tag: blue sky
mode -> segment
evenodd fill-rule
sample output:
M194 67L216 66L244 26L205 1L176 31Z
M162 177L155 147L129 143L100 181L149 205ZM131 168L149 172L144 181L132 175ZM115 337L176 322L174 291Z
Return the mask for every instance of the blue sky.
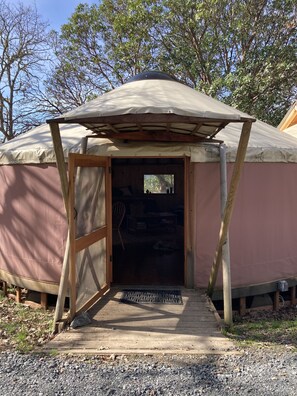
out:
M25 5L36 5L37 10L44 20L48 21L52 29L58 30L62 24L67 23L68 18L71 16L78 4L83 3L94 4L98 4L98 0L8 0L8 4L13 4L22 3Z

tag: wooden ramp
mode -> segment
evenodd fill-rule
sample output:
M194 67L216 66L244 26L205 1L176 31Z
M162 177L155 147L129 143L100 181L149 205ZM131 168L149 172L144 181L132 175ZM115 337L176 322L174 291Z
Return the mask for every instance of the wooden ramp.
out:
M215 315L215 311L203 292L181 288L183 305L165 304L126 304L121 302L122 293L120 289L111 289L89 312L93 322L89 325L75 329L71 329L58 335L46 345L47 352L52 350L64 353L81 354L187 354L222 354L235 351L233 343L221 334L220 327Z

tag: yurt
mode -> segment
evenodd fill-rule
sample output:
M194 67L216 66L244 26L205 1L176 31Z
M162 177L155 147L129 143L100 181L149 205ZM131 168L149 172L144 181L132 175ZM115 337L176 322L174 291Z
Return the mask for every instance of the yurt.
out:
M208 288L212 268L220 248L227 243L227 239L221 240L222 224L228 210L228 202L233 204L228 226L228 237L232 298L237 299L278 291L280 281L285 281L295 294L297 252L295 238L297 231L296 195L297 139L270 126L194 90L161 73L144 73L128 83L1 146L0 157L1 192L0 253L0 279L15 285L46 293L58 294L62 278L76 286L63 292L72 294L78 309L88 302L92 302L113 285L184 286L194 288ZM220 270L214 288L213 299L222 300L223 281ZM246 151L240 152L244 124L252 127ZM223 189L229 192L224 212L222 194ZM236 167L241 154L245 154L243 167ZM237 175L239 183L235 191L232 184ZM221 174L225 165L226 181Z

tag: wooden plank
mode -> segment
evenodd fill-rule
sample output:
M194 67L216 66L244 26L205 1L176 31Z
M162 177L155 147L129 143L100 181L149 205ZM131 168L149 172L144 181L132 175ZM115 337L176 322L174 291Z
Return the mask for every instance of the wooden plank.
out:
M96 293L78 310L77 309L77 314L82 313L80 312L86 311L100 298L108 291L110 286L109 285L105 285Z
M91 316L95 322L105 320L127 322L134 320L143 321L147 320L151 320L156 323L161 320L177 321L181 324L194 322L195 325L201 321L213 321L213 313L207 312L203 312L199 315L198 311L192 315L189 313L166 313L160 314L152 312L130 312L125 310L121 311L113 312L112 306L110 309L111 310L100 313L100 310L95 316Z
M124 310L138 311L141 310L153 310L153 311L157 310L161 313L164 309L167 312L183 312L187 309L190 309L191 314L196 311L199 312L206 310L205 305L206 304L202 302L192 301L185 302L181 305L177 304L156 304L152 303L138 304L125 304L120 302L120 299L115 299L115 303L120 303L120 304L116 305L115 309L116 309L120 312ZM101 307L105 306L103 302Z
M187 234L186 238L185 249L187 268L186 281L185 285L188 287L193 288L195 283L194 281L195 275L195 261L193 247L195 245L196 231L196 227L195 220L196 216L195 205L195 191L194 193L195 185L194 180L195 176L194 171L194 167L189 158L188 169L188 197L187 199L188 207L183 216L187 216L187 223L184 218L184 224L188 223L187 230Z
M201 355L199 356L208 355L232 355L234 354L239 356L240 352L228 350L228 346L224 349L214 349L210 350L205 348L200 348L196 350L172 349L168 350L160 349L136 349L138 350L124 349L119 350L117 349L104 349L104 347L100 348L90 348L85 350L84 354L92 356L93 355L107 356L124 355L135 355L135 353L142 355L149 356L154 355L154 356L171 354L169 355ZM66 355L69 354L77 355L82 353L81 349L70 349L66 347L60 350L60 352Z
M193 348L193 345L197 344L199 345L203 339L205 340L208 335L206 331L198 337L197 335L191 334L175 334L171 335L167 333L163 333L159 332L155 333L150 332L144 333L142 331L140 335L136 332L128 334L123 334L123 330L108 331L108 342L104 342L103 337L106 337L102 334L92 333L84 334L79 338L74 338L67 341L73 342L75 347L81 347L82 349L86 347L85 337L88 337L88 347L104 345L114 348L115 347L120 348L124 346L127 347L129 343L131 348L147 348L151 347L156 348L164 348L168 349L182 345L186 348ZM213 336L219 339L218 333Z
M69 287L69 261L70 243L69 230L68 230L65 250L62 267L58 293L56 305L55 309L53 325L53 329L54 333L58 332L61 324L55 325L62 319L65 305L66 292Z
M186 287L193 287L193 279L189 279L190 272L189 271L187 259L188 255L188 251L190 251L189 229L190 225L189 220L189 168L190 160L187 156L184 159L184 283Z
M118 132L105 130L100 136L100 131L94 131L101 137L112 139L117 139L139 141L167 142L199 143L206 142L218 142L213 139L192 135L190 130L188 134L169 131L154 130L154 131L124 132L120 130Z
M223 288L224 314L224 321L226 325L231 326L233 321L232 313L232 302L231 279L230 254L229 247L229 234L227 233L226 237L226 241L222 248L222 266ZM226 206L228 190L227 185L227 169L226 150L226 146L222 143L219 150L220 152L220 180L221 214L221 219L223 220L225 206Z
M152 317L178 317L187 318L213 317L213 312L206 310L196 309L192 306L188 306L186 310L176 310L165 307L161 310L157 308L152 307L148 308L142 305L140 309L136 311L137 310L128 309L124 306L119 308L113 305L109 304L104 308L100 309L93 314L93 307L90 311L91 316L95 318L99 318L105 315L115 317L122 317L127 315L137 317L147 316Z
M278 130L279 128L282 132L283 131L287 128L297 123L297 102L295 102L291 107L281 122L278 126Z
M143 124L147 123L151 124L153 122L154 124L159 123L191 123L195 124L200 123L204 124L207 123L213 123L226 125L226 122L234 122L238 123L247 122L252 122L257 121L253 118L249 117L238 117L231 119L226 120L226 118L213 118L203 117L187 116L172 114L153 114L153 120L151 114L123 114L119 115L96 117L87 117L79 118L75 117L71 118L67 117L67 119L63 118L59 118L47 121L50 125L57 122L60 123L68 123L91 124L108 124L113 125L118 123L122 124L128 123Z
M47 309L48 307L48 297L47 293L42 292L41 294L40 292L40 304L43 309Z
M105 218L107 229L106 253L106 278L107 276L106 282L109 287L112 281L113 277L112 256L112 169L111 164L112 164L110 156L108 157L108 161L107 165L105 169L105 207L106 209L105 214Z
M246 297L240 297L239 315L242 316L244 316L246 313Z
M7 283L8 282L2 281L2 288L4 296L7 296L8 292Z
M192 322L186 322L178 320L160 319L145 320L141 321L136 318L132 319L128 322L124 320L114 320L111 318L101 318L101 321L92 321L92 325L88 328L92 331L91 329L113 329L119 329L135 331L160 331L160 328L169 332L173 332L182 333L186 331L192 331L197 335L201 329L215 330L219 330L217 323L210 319L201 321L197 318L199 322L199 326Z
M235 198L238 186L243 165L250 134L251 126L251 122L245 122L243 125L238 148L235 162L230 185L228 196L221 225L219 236L219 241L217 245L216 251L211 271L207 292L210 297L212 296L217 277L219 267L221 263L222 259L222 247L226 241L235 201Z
M171 312L155 313L152 311L137 311L139 312L132 311L128 311L123 308L122 310L115 310L110 305L110 309L103 311L99 311L96 315L92 316L94 320L100 320L104 318L114 320L125 320L123 321L131 320L136 317L138 321L148 317L152 320L156 320L159 318L179 318L183 321L189 321L189 322L197 320L198 321L209 320L213 320L213 313L205 311L202 312L196 311L192 313L186 312Z
M51 134L55 152L56 158L56 162L59 174L63 198L67 217L69 220L68 205L68 178L66 168L65 160L62 143L59 126L57 122L50 123ZM55 312L54 317L53 328L55 332L55 323L62 318L64 308L66 292L68 285L69 263L69 239L67 236L67 240L66 244L60 281L59 285L59 289Z
M72 320L76 313L76 300L77 296L76 287L76 248L75 244L76 236L75 208L75 168L76 170L75 162L76 156L70 154L68 163L69 185L69 197L68 201L69 223L69 259L70 263L69 268L69 277L70 299L70 320Z
M218 340L223 343L228 343L229 340L218 332L214 332L210 333L206 331L193 335L168 334L163 332L155 332L157 333L138 331L130 332L126 332L119 330L93 331L95 332L87 334L71 330L57 336L50 344L49 347L56 345L57 346L67 345L68 346L75 346L82 345L85 350L93 343L96 342L101 345L105 344L112 348L116 347L119 348L127 348L129 343L131 343L130 347L139 347L142 343L142 347L146 348L159 345L164 346L168 343L170 348L175 348L177 344L181 344L189 341L197 343L204 342L204 347L208 343L216 342ZM153 341L154 344L148 344L148 341Z
M75 165L75 167L103 167L105 168L108 164L108 158L106 157L93 155L83 154L73 153L69 153L69 159L71 158Z
M247 296L252 296L274 292L277 288L277 283L278 282L275 281L266 283L262 284L252 285L246 287L234 288L232 290L232 297L235 298L239 298L244 296L249 297ZM222 300L223 296L222 291L219 290L215 290L213 295L213 299L216 300ZM288 279L284 279L288 282L289 287L295 286L297 283L297 278L286 278Z
M59 126L57 122L54 122L50 124L50 126L51 134L55 152L56 158L56 162L60 178L62 193L64 201L66 213L68 214L68 180L65 161L64 153L62 143Z
M159 312L161 315L163 312L174 313L183 313L183 314L187 313L191 314L208 312L212 309L205 307L205 303L201 302L185 302L181 305L175 304L152 304L154 303L146 304L125 304L120 302L120 300L114 299L114 304L107 304L105 308L105 303L100 304L101 313L103 308L107 309L107 305L112 305L113 309L117 310L118 312L125 311L137 312L138 313L144 311Z
M273 299L273 310L275 311L279 310L280 306L280 292L281 291L277 290L274 292Z
M22 302L21 293L21 289L22 291L21 287L16 287L16 295L15 300L17 303L21 303Z
M130 342L136 346L136 344L141 345L144 347L151 347L153 342L155 346L160 345L172 348L178 344L189 342L194 343L202 341L211 343L214 339L218 339L222 341L229 341L218 331L207 331L207 329L194 334L185 334L176 332L156 331L142 331L144 330L136 331L105 329L101 331L95 328L94 331L86 333L84 332L78 332L75 330L71 330L61 336L60 335L56 337L56 342L60 344L67 344L72 343L77 346L88 347L94 342L98 344L105 344L111 347L126 347L128 342ZM213 336L210 338L207 336Z
M80 237L76 239L75 240L75 252L77 253L85 249L96 242L106 237L107 237L107 227L103 226L86 235Z
M297 302L296 295L296 286L292 286L291 288L290 286L290 301L291 305L294 305L295 306Z

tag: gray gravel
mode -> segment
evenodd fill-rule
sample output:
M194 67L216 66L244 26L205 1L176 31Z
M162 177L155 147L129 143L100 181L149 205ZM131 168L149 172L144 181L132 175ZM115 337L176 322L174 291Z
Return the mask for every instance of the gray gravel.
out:
M273 352L265 350L251 350L238 355L215 356L203 357L179 356L157 357L149 356L143 357L113 356L105 358L95 357L82 358L56 357L34 354L24 355L13 352L4 352L0 354L0 377L1 395L81 395L151 395L258 395L296 395L297 387L297 353L290 351Z

